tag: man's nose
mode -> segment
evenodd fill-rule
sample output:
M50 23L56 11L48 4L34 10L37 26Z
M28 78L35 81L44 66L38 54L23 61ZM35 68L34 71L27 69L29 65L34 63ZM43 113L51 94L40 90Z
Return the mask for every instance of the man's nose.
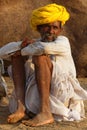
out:
M54 33L54 31L53 27L50 27L49 30L50 33Z

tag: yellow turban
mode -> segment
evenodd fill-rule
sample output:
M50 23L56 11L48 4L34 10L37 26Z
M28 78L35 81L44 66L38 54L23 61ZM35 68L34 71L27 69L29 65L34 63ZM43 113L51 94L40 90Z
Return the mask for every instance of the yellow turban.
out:
M49 4L43 7L41 7L33 11L31 19L31 25L34 30L37 30L37 25L40 25L53 22L56 21L61 21L63 26L65 23L69 18L69 14L64 6L58 5L54 3L53 4Z

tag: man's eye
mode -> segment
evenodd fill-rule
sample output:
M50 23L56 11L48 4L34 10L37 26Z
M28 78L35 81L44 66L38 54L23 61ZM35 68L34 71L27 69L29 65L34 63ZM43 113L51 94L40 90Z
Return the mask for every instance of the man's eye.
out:
M47 28L50 28L50 26L48 25L44 26Z
M55 29L58 29L58 27L56 26L52 27Z

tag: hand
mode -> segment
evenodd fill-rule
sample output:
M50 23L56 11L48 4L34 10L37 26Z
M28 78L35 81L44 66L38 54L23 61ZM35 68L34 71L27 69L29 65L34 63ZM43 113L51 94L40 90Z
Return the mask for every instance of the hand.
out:
M13 56L13 57L17 57L17 56L21 55L21 51L19 50L20 51L16 51Z
M36 41L32 39L33 40L29 40L27 37L26 39L24 39L21 45L21 48L23 48L30 44L34 43Z

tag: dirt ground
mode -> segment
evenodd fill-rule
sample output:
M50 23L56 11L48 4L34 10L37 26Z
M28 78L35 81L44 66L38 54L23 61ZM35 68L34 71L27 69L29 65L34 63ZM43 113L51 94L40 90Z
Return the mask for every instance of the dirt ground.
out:
M87 130L87 101L83 102L85 103L86 117L83 121L77 122L73 121L75 122L67 122L69 121L65 122L54 122L53 124L37 127L31 127L23 125L21 122L14 124L8 124L7 122L7 118L9 114L9 111L8 106L1 106L0 109L0 130L12 130L10 129L15 130L47 130L45 129L50 130L79 130L77 129L82 130ZM9 96L12 90L12 87L13 85L11 80L7 77L5 77L6 82L7 80L8 90L8 94ZM84 89L87 89L87 78L80 78L79 80L81 84Z

